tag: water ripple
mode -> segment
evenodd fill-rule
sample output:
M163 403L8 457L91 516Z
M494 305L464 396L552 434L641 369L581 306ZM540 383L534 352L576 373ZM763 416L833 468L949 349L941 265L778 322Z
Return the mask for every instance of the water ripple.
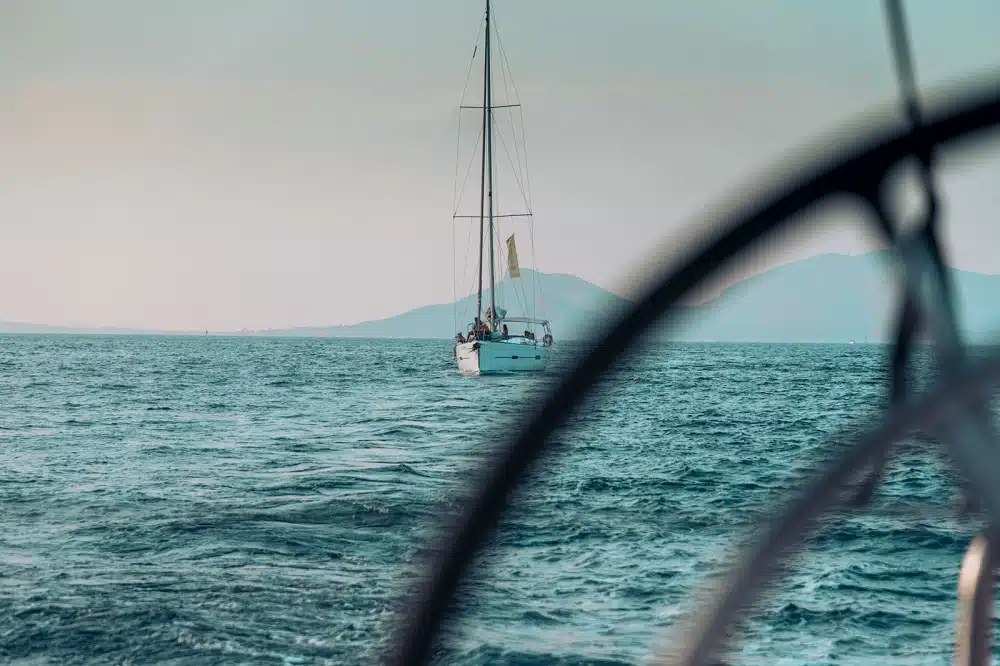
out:
M465 483L515 419L536 404L552 377L464 378L453 371L449 342L226 338L0 336L0 659L12 663L373 664L400 597L436 546L434 528L463 508ZM691 610L691 596L719 574L733 549L801 476L835 453L818 448L831 434L859 426L884 403L886 348L874 346L663 345L642 350L619 364L612 378L558 436L562 454L541 464L494 539L494 549L461 594L462 619L449 629L439 663L617 666L642 662L660 631ZM743 629L742 647L731 663L944 663L950 652L957 570L964 547L978 525L957 520L953 511L955 475L927 445L915 445L890 468L874 506L824 519L788 579L762 601Z

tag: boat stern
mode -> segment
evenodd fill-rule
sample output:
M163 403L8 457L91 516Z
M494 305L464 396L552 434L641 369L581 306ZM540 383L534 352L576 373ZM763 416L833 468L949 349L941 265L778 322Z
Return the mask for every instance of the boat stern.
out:
M479 343L474 341L458 344L455 348L455 357L458 363L459 373L466 375L479 375Z

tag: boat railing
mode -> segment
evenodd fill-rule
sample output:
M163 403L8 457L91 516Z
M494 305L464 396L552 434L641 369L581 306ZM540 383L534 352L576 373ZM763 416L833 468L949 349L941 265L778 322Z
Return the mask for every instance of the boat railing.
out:
M532 324L541 326L545 334L551 335L551 330L549 321L546 319L541 319L526 317L506 317L499 320L498 326L501 326L506 323L525 323L530 325Z

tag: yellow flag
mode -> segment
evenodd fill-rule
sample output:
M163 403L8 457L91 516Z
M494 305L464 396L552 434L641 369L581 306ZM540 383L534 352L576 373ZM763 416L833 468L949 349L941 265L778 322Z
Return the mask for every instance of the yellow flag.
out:
M513 233L506 241L506 243L508 250L508 263L509 273L512 278L520 277L518 261L514 237Z

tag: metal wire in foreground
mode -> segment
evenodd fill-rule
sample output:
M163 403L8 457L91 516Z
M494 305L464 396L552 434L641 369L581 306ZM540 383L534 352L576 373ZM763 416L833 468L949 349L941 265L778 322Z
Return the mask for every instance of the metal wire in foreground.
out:
M868 140L840 153L820 159L805 175L765 194L744 209L735 209L708 228L723 228L677 269L666 273L565 378L524 429L494 460L456 527L448 532L443 551L401 625L387 662L397 666L425 665L461 580L499 520L512 492L520 485L549 444L549 438L619 357L662 315L669 324L673 308L692 289L727 265L733 258L775 232L794 226L794 215L830 196L844 194L861 196L879 190L890 169L906 158L1000 125L1000 78L994 77L974 87L967 95L956 89L943 97L951 101L947 107L929 109L924 115L924 124L917 130L882 127Z

